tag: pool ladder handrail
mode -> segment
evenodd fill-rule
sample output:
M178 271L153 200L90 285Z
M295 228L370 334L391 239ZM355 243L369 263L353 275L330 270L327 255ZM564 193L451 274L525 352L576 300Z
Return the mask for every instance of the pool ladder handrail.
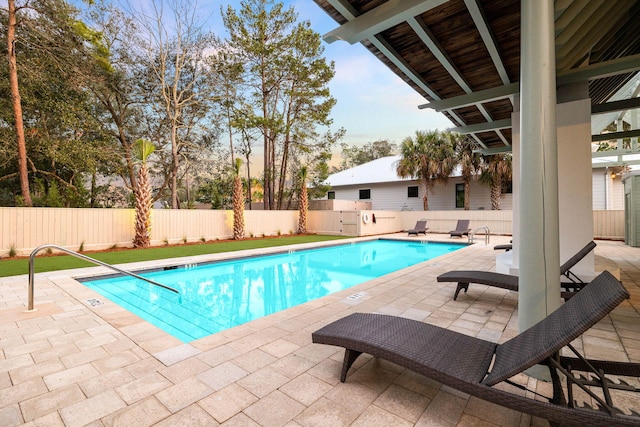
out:
M484 231L485 239L485 245L488 245L490 241L490 230L488 226L484 225L477 228L472 231L468 236L468 243L474 243L474 236L478 231L482 230Z
M128 271L119 268L87 256L54 244L47 244L36 247L31 253L29 260L29 274L28 297L28 306L27 311L34 311L34 285L35 263L35 255L43 249L48 248L59 250L73 256L95 264L109 268L115 271L147 282L153 285L161 287L175 293L179 293L179 291L171 287L159 283L152 280Z

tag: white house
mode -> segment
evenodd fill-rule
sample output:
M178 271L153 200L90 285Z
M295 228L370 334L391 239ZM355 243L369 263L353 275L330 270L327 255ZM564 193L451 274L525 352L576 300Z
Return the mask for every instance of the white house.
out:
M416 179L400 178L396 172L396 166L401 156L388 156L330 175L325 182L331 186L325 199L357 201L371 203L370 209L381 210L423 210L422 198L423 188ZM624 210L624 189L619 168L600 167L595 163L592 172L593 210ZM455 210L464 208L464 186L459 170L455 170L446 184L439 183L429 189L428 200L430 210ZM490 188L474 180L470 186L471 210L491 209ZM501 210L512 210L512 200L511 187L502 195Z
M423 188L416 179L400 178L396 171L396 166L401 156L388 156L330 175L325 182L331 186L327 195L327 199L367 201L371 203L371 209L380 210L423 210ZM455 171L446 184L439 183L429 189L428 200L430 210L447 210L464 209L464 185L459 171ZM490 194L490 188L473 180L470 187L471 209L491 209ZM502 199L501 208L507 210L512 209L512 196L509 190Z

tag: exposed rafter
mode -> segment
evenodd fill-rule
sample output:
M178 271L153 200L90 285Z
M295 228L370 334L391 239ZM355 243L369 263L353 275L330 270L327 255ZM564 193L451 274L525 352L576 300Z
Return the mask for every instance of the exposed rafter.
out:
M444 50L440 44L435 38L424 22L419 18L412 17L407 20L408 23L421 40L433 54L451 76L466 93L471 93L472 90L467 81L463 78L461 73Z
M348 20L352 20L357 14L355 10L348 1L344 0L328 0L328 3L339 13Z
M581 58L589 54L591 48L600 37L602 33L607 31L612 22L616 22L619 17L626 12L626 8L617 6L615 2L606 1L598 10L595 15L599 19L590 19L587 25L582 26L570 40L561 47L556 46L558 52L558 57L561 58L556 65L558 69L570 69ZM587 4L591 5L591 1Z
M576 83L628 73L637 72L640 68L640 54L628 56L594 64L584 67L558 73L557 80L558 85Z
M383 0L376 1L345 0L314 0L339 23L339 27L324 36L327 41L344 40L350 43L360 42L401 78L430 101L418 108L432 108L447 115L456 130L465 133L483 149L509 151L512 137L510 118L514 108L514 97L520 90L518 79L520 55L519 43L522 20L520 2L511 0ZM615 99L635 97L628 91L624 94L619 93L640 69L640 2L623 0L553 0L557 86L577 84L584 90L588 87L594 114L601 114L600 121L610 116L623 114L629 109L640 108L638 99L604 103ZM611 134L594 138L615 138Z
M389 46L380 36L376 36L369 41L410 79L433 99L441 99L430 87L428 87L416 71Z
M485 155L491 155L505 153L509 153L513 150L511 146L502 146L504 147L488 148L477 150L475 152Z
M635 98L627 99L609 102L592 106L591 112L593 115L598 114L602 114L611 112L615 111L619 111L631 109L640 108L640 98Z
M435 57L451 76L466 93L472 93L473 91L468 82L463 78L462 74L425 24L422 19L413 17L408 19L408 23L421 40L432 53ZM487 121L493 121L491 116L484 106L478 104L477 108ZM504 135L498 132L498 136L502 139L505 145L509 145Z
M595 64L577 69L559 73L557 77L557 84L562 85L580 82L622 74L629 73L640 69L640 54ZM422 104L417 107L421 109L431 108L437 111L445 111L493 101L506 98L519 93L519 83L511 83L511 84L450 98L444 100L432 101L426 104Z
M355 18L324 35L324 40L330 44L338 40L343 40L353 44L368 39L385 30L407 20L430 10L447 2L449 0L391 0Z
M510 83L509 78L498 49L496 41L493 34L490 29L485 13L478 3L478 0L465 0L465 4L478 30L491 58L504 85Z
M502 129L506 129L511 127L512 123L511 119L502 119L504 120L491 121L483 123L476 124L457 127L450 129L453 131L463 134L468 134L482 132L492 131L496 131Z
M369 39L371 43L410 79L419 87L423 90L434 100L440 100L439 96L429 88L415 70L405 61L387 44L381 36L376 36ZM361 17L356 16L357 13L351 5L342 0L329 0L327 1L350 22L333 31L336 31ZM413 21L414 31L422 33L423 41L430 39L425 27L419 24L415 17L411 16L408 21ZM485 143L481 139L475 135L471 134L472 139L482 148L487 148ZM461 124L465 123L463 119L453 112L448 112L453 120ZM499 138L508 146L508 142L502 133L498 132ZM452 62L443 54L443 64L448 63L453 66ZM488 121L491 119L487 111L482 107L483 114ZM428 2L432 5L428 8L434 7L443 2ZM438 47L435 51L444 52L444 50ZM403 6L410 6L408 2L403 2ZM464 85L471 91L466 81ZM324 36L326 41L330 33ZM374 10L380 10L380 7ZM422 4L426 2L418 2Z
M626 138L639 137L640 135L640 129L635 130L614 132L603 134L592 135L592 142L604 141L620 139Z
M636 156L638 155L638 152L633 150L617 149L615 150L601 151L593 152L592 154L592 158L597 158L625 156L633 155Z
M519 82L515 82L509 84L479 91L463 95L442 100L437 100L424 104L418 106L419 109L431 108L438 112L450 110L493 101L506 98L515 95L519 93Z

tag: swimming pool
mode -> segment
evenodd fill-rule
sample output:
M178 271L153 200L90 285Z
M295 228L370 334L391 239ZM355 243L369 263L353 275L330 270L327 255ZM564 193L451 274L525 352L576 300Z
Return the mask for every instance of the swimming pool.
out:
M165 268L160 271L138 272L138 274L179 290L178 294L131 277L123 276L80 280L85 285L184 342L188 342L324 296L381 276L462 248L464 244L387 240L381 239L369 241L225 261Z

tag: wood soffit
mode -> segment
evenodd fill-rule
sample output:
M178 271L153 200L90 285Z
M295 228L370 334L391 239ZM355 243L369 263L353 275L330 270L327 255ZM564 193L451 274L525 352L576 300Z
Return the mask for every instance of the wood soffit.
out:
M508 125L513 109L513 96L519 92L520 62L520 0L313 0L338 23L339 27L324 36L327 41L345 40L351 43L361 43L428 102L419 108L433 108L444 113L458 130L469 133L483 149L501 151L511 145L512 131ZM640 0L555 0L556 66L559 84L587 81L593 109L605 103L640 71Z

